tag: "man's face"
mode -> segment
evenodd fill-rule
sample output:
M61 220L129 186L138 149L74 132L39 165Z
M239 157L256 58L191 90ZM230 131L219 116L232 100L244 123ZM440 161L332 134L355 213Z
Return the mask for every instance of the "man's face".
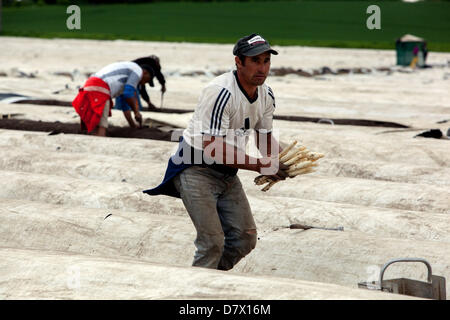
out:
M149 72L148 71L143 69L143 73L142 77L140 81L141 86L142 85L148 82L149 82L151 77Z
M271 56L270 52L264 52L264 53L251 57L245 57L245 63L243 64L237 56L235 60L239 71L243 81L250 85L254 86L258 86L263 84L267 77L270 70Z

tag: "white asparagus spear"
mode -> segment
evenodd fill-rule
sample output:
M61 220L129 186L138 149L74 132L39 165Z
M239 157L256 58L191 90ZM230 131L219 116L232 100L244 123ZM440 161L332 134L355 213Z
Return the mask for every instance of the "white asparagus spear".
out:
M292 171L294 172L288 173L289 177L293 178L294 177L301 174L306 174L312 172L314 172L312 168L310 167L308 167L306 168L301 169L297 170ZM269 178L268 181L266 181L260 184L263 184L267 182L268 182L267 185L261 190L264 192L268 191L272 186L282 180L273 180Z
M282 151L279 155L279 157L280 159L290 151L297 143L296 139L295 141L291 143L288 147L283 150Z
M289 173L289 177L293 178L294 177L298 175L310 173L315 171L312 169L314 168L308 167L307 168L299 169ZM264 192L265 192L269 190L273 185L280 181L281 180L273 180L269 178L267 185L261 190ZM317 164L313 164L311 165L315 165ZM263 184L267 182L262 183Z
M299 153L301 152L305 152L306 147L300 147L300 148L293 150L292 150L287 154L281 158L280 157L280 162L284 163L288 161L294 157Z
M307 167L308 167L313 163L310 161L304 161L299 163L298 163L289 167L289 169L287 171L288 173L300 169Z
M284 163L285 165L290 166L299 162L300 158L301 160L303 156L302 154L297 154L296 156L285 162Z
M296 164L300 162L308 161L310 160L306 154L301 154L301 157L300 157L293 163Z
M284 163L293 157L297 154L297 151L296 150L292 150L285 155L279 159L281 163Z
M307 169L302 169L295 171L291 174L288 175L293 178L294 177L301 174L306 174L315 171L311 168L305 168ZM281 180L273 180L269 182L262 190L264 192L268 191L273 185L280 181Z
M279 161L289 167L287 171L289 177L293 178L298 175L314 172L314 167L318 166L317 160L325 156L324 154L309 151L306 147L301 145L296 147L297 141L295 141L292 143L279 154ZM266 192L275 184L281 180L275 180L268 176L260 175L253 180L256 185L261 185L266 184L262 191Z
M318 153L313 153L307 157L312 161L315 161L319 159L324 157L324 154Z
M298 151L296 155L293 157L282 163L289 166L293 164L295 164L303 160L300 159L303 159L308 158L308 152L304 151Z
M314 168L307 168L299 169L289 173L289 177L293 178L294 177L298 175L305 174L309 173L314 172L313 169Z

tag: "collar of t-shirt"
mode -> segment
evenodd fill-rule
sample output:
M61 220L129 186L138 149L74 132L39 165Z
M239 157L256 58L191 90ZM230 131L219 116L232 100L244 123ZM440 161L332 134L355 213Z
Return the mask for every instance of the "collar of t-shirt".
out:
M234 75L239 88L244 95L250 103L254 103L258 98L258 90L256 90L256 93L255 98L252 99L247 93L243 87L242 86L237 75L237 71L235 70L233 73Z

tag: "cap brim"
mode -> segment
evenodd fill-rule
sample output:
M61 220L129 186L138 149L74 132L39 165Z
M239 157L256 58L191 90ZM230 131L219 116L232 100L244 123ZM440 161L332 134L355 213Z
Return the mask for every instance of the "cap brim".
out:
M272 49L269 45L265 44L264 45L255 47L251 49L247 52L242 55L249 56L255 56L268 51L272 54L277 55L278 55L278 52Z

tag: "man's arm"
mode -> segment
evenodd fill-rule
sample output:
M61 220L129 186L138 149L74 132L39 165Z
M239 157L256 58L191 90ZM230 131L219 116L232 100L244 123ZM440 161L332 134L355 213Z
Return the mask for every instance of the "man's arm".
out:
M145 84L141 85L138 86L138 87L140 94L143 99L143 100L147 102L147 104L150 104L150 100L147 92L145 86Z
M282 149L278 142L273 136L271 132L267 133L263 133L259 132L256 129L255 133L256 137L256 144L258 149L264 157L265 156L270 157L272 154L277 155L282 152ZM274 150L274 152L271 151Z
M263 157L263 159L270 159L272 165L279 169L278 170L275 176L271 175L276 178L276 176L280 176L285 178L288 176L285 172L289 167L285 165L279 161L279 155L282 151L282 149L278 142L272 134L271 132L267 133L262 133L255 130L256 138L256 145L258 149ZM269 175L271 174L264 174Z
M223 137L208 136L204 136L203 143L203 149L206 156L212 158L217 163L218 163L235 168L252 171L267 175L271 175L275 180L284 180L287 176L278 163L273 164L270 157L256 158L247 155L244 151L239 149L235 146L228 144Z
M166 83L165 79L163 75L160 70L161 69L157 70L156 71L156 77L158 80L161 86L161 90L164 94L166 90L165 82Z
M139 123L139 127L142 127L142 117L139 111L139 104L137 94L138 86L143 76L143 72L140 67L136 66L136 70L132 69L130 73L124 86L123 95L128 105L131 106L135 116L135 120Z
M139 111L139 104L136 96L133 97L125 99L128 105L130 105L133 111L135 116L135 120L139 123L139 127L142 127L142 117Z

